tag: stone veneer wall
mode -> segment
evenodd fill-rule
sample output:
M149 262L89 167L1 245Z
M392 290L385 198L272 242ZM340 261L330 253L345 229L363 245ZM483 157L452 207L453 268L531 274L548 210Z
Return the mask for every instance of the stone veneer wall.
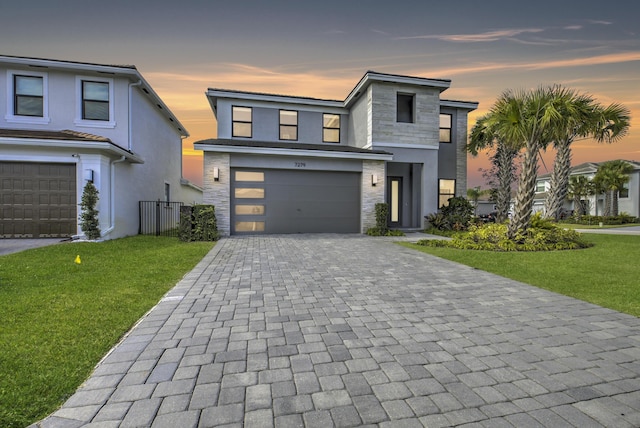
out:
M203 204L214 204L218 230L221 235L226 236L230 236L230 183L231 179L230 174L230 155L221 153L209 152L204 152L204 183ZM219 168L219 181L214 181L213 172L214 167Z
M467 135L467 112L459 109L456 115L456 165L456 196L467 198L467 156L466 145L468 136Z
M375 204L385 202L385 189L386 185L385 178L385 165L384 161L370 161L364 160L362 172L362 198L361 215L362 233L366 233L367 228L375 227L376 221ZM372 175L377 175L378 179L376 186L372 186Z

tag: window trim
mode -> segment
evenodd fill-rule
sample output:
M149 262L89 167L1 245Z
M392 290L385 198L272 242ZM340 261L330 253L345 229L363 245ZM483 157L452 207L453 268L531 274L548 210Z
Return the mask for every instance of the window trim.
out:
M439 113L439 143L450 144L453 142L453 114L449 113L441 113L443 112ZM451 127L447 128L442 127L442 122L440 118L443 115L449 116L450 120L450 126ZM440 137L440 131L444 129L448 129L449 131L449 141L442 141Z
M335 113L322 113L322 139L323 143L337 144L341 144L341 123L342 121L341 114ZM331 127L325 126L325 116L338 116L338 127ZM325 139L325 130L338 130L338 141L332 141Z
M90 76L76 76L75 82L76 84L76 117L73 123L78 126L82 126L100 128L115 128L116 124L115 118L114 95L114 80L111 78L105 78ZM83 96L83 82L109 83L109 121L100 120L84 119L84 112L83 105L84 101Z
M299 118L299 114L297 110L281 109L279 111L279 140L286 141L298 141L298 132ZM284 124L282 122L282 112L295 113L296 125ZM282 133L283 127L288 127L295 128L295 138L284 138Z
M416 123L416 94L414 93L396 92L396 123ZM407 97L411 97L411 116L410 121L400 120L400 108L399 110L400 105L399 101L401 96Z
M19 123L46 124L50 122L48 101L48 73L23 70L7 70L6 78L7 92L7 108L5 118L6 122ZM15 102L16 98L15 89L15 76L36 77L42 78L43 88L42 102L43 104L43 116L33 116L19 115L15 114Z
M249 106L237 105L231 105L231 123L232 121L231 133L232 137L237 138L253 138L253 107ZM251 121L234 120L234 110L236 107L249 109L251 113ZM243 135L235 135L235 129L234 124L236 123L249 124L250 128L249 136Z

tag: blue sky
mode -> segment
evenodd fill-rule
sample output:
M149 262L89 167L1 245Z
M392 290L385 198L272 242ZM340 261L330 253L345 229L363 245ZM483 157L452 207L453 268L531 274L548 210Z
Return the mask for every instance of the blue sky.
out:
M343 99L367 70L453 80L451 88L442 94L446 98L481 102L479 109L470 116L471 125L505 89L525 89L556 82L593 95L603 104L620 102L632 110L632 129L626 138L610 147L586 141L576 142L574 163L620 158L640 160L640 3L636 0L603 1L546 0L522 2L492 0L445 2L410 0L308 1L262 0L208 1L128 0L34 0L0 5L0 54L39 57L111 64L134 64L193 135L185 141L185 175L196 182L201 181L201 156L191 148L194 141L215 136L216 122L203 94L210 87ZM469 162L469 185L483 185L477 169L487 164L485 155Z

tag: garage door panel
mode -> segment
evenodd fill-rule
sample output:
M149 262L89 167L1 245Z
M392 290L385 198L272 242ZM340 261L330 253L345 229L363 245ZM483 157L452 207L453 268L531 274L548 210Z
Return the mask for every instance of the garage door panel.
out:
M2 217L0 227L0 235L5 238L16 237L34 238L43 237L68 237L74 234L77 228L76 183L76 164L55 164L19 162L0 162L0 180L2 184L3 196L0 201L2 205Z

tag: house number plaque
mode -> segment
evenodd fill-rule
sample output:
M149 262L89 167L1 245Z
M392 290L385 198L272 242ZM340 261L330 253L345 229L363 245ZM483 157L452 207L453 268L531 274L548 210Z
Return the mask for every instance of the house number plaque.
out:
M304 162L294 162L294 166L297 168L306 168L306 163Z

